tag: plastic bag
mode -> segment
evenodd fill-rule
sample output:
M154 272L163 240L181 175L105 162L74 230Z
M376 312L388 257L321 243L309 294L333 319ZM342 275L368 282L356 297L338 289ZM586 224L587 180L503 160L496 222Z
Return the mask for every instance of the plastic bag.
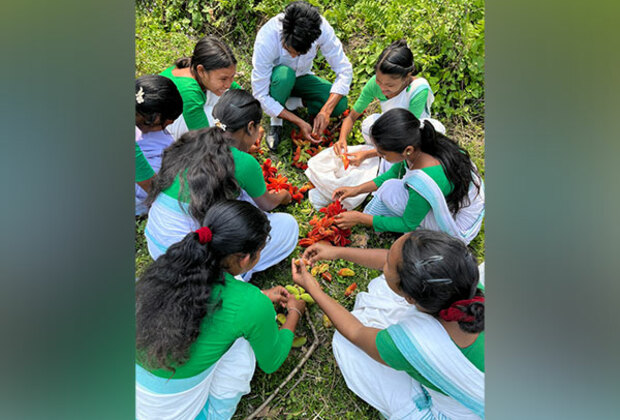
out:
M331 147L322 151L308 160L308 167L304 173L316 188L309 191L309 199L312 205L317 209L323 207L332 202L331 198L335 189L344 186L356 186L372 180L376 177L379 164L379 158L375 157L364 160L361 165L357 166L351 165L345 170L342 160ZM354 197L345 198L342 202L342 204L348 211L360 205L369 193L365 193ZM373 149L372 146L364 145L348 146L349 153Z

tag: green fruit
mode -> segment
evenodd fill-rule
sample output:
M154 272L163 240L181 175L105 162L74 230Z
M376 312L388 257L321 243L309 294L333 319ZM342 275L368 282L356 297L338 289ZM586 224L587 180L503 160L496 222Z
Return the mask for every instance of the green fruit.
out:
M315 302L313 298L308 294L306 293L304 293L300 295L301 299L305 301L306 303L310 304L314 304Z
M276 317L277 322L282 325L283 324L286 322L287 316L282 313L278 313Z
M301 347L306 344L307 340L307 338L305 337L295 337L292 343L292 347L294 348L298 348Z
M296 287L290 285L286 285L285 288L289 293L293 294L296 298L297 299L299 299L300 292L299 291Z

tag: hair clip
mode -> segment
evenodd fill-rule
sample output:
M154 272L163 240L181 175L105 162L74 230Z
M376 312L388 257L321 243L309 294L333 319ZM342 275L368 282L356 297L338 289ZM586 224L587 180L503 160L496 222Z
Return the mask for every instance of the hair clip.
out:
M144 97L145 91L144 93L143 87L140 87L139 91L137 92L136 93L136 102L139 104L141 104L145 102Z
M222 123L219 119L215 119L214 122L214 126L215 126L223 130L224 131L226 131L226 125Z
M415 262L414 265L417 269L419 269L424 266L430 263L434 262L438 262L443 260L443 256L439 255L435 255Z
M446 278L440 278L438 279L428 279L424 280L425 282L435 284L450 284L453 282L452 279Z

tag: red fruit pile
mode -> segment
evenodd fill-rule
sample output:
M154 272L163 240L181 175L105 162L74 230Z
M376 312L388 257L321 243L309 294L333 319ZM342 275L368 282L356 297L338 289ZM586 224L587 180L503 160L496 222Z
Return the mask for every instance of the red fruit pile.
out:
M305 237L299 241L299 245L303 247L307 247L318 241L325 240L329 241L336 246L345 246L351 242L348 238L351 233L350 229L339 229L334 223L334 216L346 211L342 206L340 201L336 201L325 207L319 210L326 215L320 219L315 215L308 223L313 226L312 230Z
M282 190L287 190L291 195L292 199L298 203L300 203L304 196L303 194L315 186L310 183L308 183L301 188L299 188L290 184L287 177L278 174L277 168L271 165L272 161L268 158L261 165L265 181L267 185L267 190L270 191L278 192Z

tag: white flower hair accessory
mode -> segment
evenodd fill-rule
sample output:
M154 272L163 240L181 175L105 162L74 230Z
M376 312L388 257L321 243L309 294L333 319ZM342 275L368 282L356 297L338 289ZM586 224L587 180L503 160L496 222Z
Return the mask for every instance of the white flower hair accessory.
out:
M222 123L219 119L215 119L214 122L214 126L215 126L223 130L224 131L226 131L226 125Z
M140 87L139 91L136 94L136 102L139 104L141 104L145 102L144 97L145 91L144 93L143 87Z

